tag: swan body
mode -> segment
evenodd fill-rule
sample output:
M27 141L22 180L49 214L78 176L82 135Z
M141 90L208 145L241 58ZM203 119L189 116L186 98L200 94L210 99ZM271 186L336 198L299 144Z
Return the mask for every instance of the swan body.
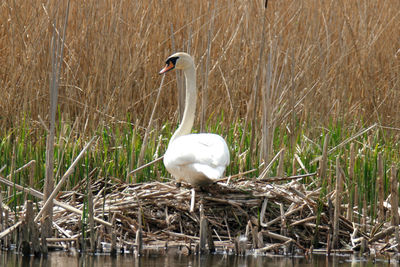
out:
M166 67L160 71L160 74L164 73L175 68L183 70L186 81L186 94L184 114L180 125L173 135L170 141L166 152L164 156L164 164L168 172L175 178L178 183L182 182L186 182L194 186L203 186L215 182L215 180L221 178L225 171L226 166L229 164L230 157L228 147L225 141L221 136L210 133L190 134L193 125L196 106L197 93L196 88L196 78L194 62L192 57L186 53L181 52L171 55L166 61Z

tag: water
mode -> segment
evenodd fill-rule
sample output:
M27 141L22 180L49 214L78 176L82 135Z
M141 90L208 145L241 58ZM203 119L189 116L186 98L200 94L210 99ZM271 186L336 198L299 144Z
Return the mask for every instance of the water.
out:
M172 266L181 267L179 266L202 267L211 266L248 267L269 266L273 267L296 266L300 267L313 266L387 266L391 265L388 260L359 260L352 256L335 256L327 257L324 255L314 255L310 257L289 257L267 256L245 256L223 255L219 254L203 256L165 255L150 255L139 257L135 257L129 254L112 257L107 255L89 256L70 256L63 252L51 252L48 256L39 258L29 257L26 258L11 252L0 252L0 266L11 267L23 266L38 267L44 267L51 266L64 267L85 266L89 267L136 266L144 267L165 266Z

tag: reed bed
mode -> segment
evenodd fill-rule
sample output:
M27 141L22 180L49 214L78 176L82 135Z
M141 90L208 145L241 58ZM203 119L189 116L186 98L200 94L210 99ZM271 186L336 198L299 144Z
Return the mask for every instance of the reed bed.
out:
M110 214L106 215L107 192L118 199L125 197L124 190L145 190L147 181L152 190L162 190L170 184L160 184L171 180L160 161L172 133L179 122L182 108L182 78L178 72L175 80L170 74L163 85L158 73L166 57L182 49L196 57L200 100L194 133L199 129L224 135L232 153L226 176L239 177L231 189L236 193L218 198L241 202L238 191L244 185L254 204L245 213L258 219L256 210L269 197L266 188L287 192L279 195L278 205L284 211L290 210L288 199L294 197L284 179L268 186L253 180L316 173L319 175L303 178L295 185L316 204L300 215L289 217L290 225L317 215L314 238L321 222L321 239L295 241L307 250L322 241L329 248L325 224L344 226L345 234L336 228L335 244L355 241L347 235L357 228L366 241L376 232L371 227L377 219L382 224L392 219L385 215L397 174L389 169L399 167L399 3L392 1L356 3L345 1L269 1L266 10L263 1L72 1L67 9L67 1L45 3L14 1L0 5L0 174L16 185L42 191L46 175L46 139L48 138L51 120L54 130L54 181L58 184L88 140L94 141L61 187L64 199L82 206L83 219L64 227L83 232L84 220L91 209L98 213L102 201L102 216L115 223ZM51 44L56 36L62 44L62 64L59 67L58 105L49 116L50 80L55 78ZM16 224L26 199L38 201L36 196L19 192L16 187L3 186L3 201L14 214L13 221ZM338 199L329 197L341 188L346 192L341 199L348 220L331 221L329 202ZM137 210L136 204L155 202L154 198L133 200L136 211L120 210L108 202L107 207L118 210L117 214L129 213L130 222L137 224L140 217L132 217ZM98 183L107 185L92 208L84 201L82 195L99 194ZM311 227L301 224L283 235L295 240ZM115 243L126 235L133 239L132 230L106 237ZM240 219L229 240L245 228L249 221ZM198 235L198 227L179 233L192 237ZM277 207L268 207L270 221L278 212ZM179 209L170 202L166 204L175 216ZM213 201L196 200L209 209ZM218 220L206 212L205 216L213 223ZM187 196L177 199L186 206ZM226 231L217 234L226 237ZM66 197L76 195L75 200ZM146 243L149 237L143 234Z

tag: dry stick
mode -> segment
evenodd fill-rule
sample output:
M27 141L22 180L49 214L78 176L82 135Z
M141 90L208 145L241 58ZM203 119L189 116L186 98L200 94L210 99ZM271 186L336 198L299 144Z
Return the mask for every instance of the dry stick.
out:
M136 120L136 123L132 133L132 136L130 144L130 148L131 154L129 160L128 168L128 172L126 176L126 183L130 183L129 178L131 174L134 164L136 153L134 153L136 140L136 134L137 126L135 126L139 123ZM135 180L132 182L136 183L137 181Z
M204 77L204 83L201 102L201 106L200 127L200 132L204 132L206 116L207 104L208 90L208 86L209 66L211 49L212 39L213 26L215 10L214 8L211 15L211 20L209 26L207 40L206 64L205 66ZM210 12L211 6L210 2L208 2L208 3L208 7Z
M33 196L43 200L44 198L43 193L40 192L32 188L26 187L20 186L22 185L15 184L8 180L0 176L0 183L2 183L10 187L14 187L15 185L15 189L25 192ZM60 202L56 200L54 200L54 205L56 205L63 208L64 209L82 216L82 211L71 206L65 203ZM112 225L108 222L96 217L93 217L95 221L106 226L111 227Z
M195 190L193 187L191 190L191 197L190 208L190 212L194 212L195 202Z
M386 229L376 234L372 237L370 238L368 242L370 243L378 241L388 236L392 235L395 231L395 226L391 226Z
M157 161L161 161L164 157L164 155L150 162L143 165L128 173L128 175L132 175L137 172L153 164L159 162Z
M140 256L142 253L143 247L142 230L142 220L143 212L141 206L140 206L138 210L138 229L136 232L136 237L135 244L136 242L137 251L136 256ZM139 200L138 198L138 202L139 204Z
M199 254L205 254L209 251L206 250L207 239L208 235L208 226L207 219L204 214L204 208L202 202L200 205L200 229L199 234L200 238L199 247Z
M6 236L11 233L19 227L22 223L22 221L19 221L12 226L6 229L2 232L0 234L0 239L4 238ZM5 245L7 249L7 244L5 244ZM6 214L8 213L7 211Z
M181 70L175 70L176 76L178 96L178 109L179 115L178 113L179 119L179 121L181 121L183 116L184 111L185 97L186 92L185 91L185 85L183 76ZM174 32L173 28L173 24L171 22L171 41L172 51L176 51L175 47ZM187 51L188 53L190 52L188 51Z
M299 164L300 166L303 170L304 171L307 173L308 173L308 171L305 167L304 163L302 162L300 156L299 158L298 153L297 155L295 152L294 157Z
M392 214L392 218L391 222L393 226L398 226L399 224L398 199L398 190L397 171L395 165L392 165L391 170L391 204Z
M281 227L280 231L282 235L286 236L287 234L286 218L284 210L283 205L281 202L279 206L280 206L281 220Z
M249 151L253 152L256 138L255 132L257 125L256 121L258 98L258 93L260 84L261 76L263 72L262 69L264 66L264 57L265 45L266 20L267 20L266 16L266 12L264 11L262 18L263 21L262 26L261 41L259 53L258 63L257 65L255 81L253 87L252 97L251 101L253 105L251 124L251 133L250 140ZM246 129L248 125L245 125L244 129ZM251 162L251 158L250 156L250 160Z
M339 218L340 212L342 184L342 176L340 170L340 161L338 156L336 159L336 195L335 200L334 215L333 236L332 241L334 250L338 248L339 240Z
M145 151L147 147L148 138L152 127L153 119L157 106L160 96L162 90L162 86L164 81L165 75L162 75L162 77L160 85L154 105L149 121L148 125L145 132L145 136L144 136L142 145L141 150L139 156L137 165L141 166L144 158Z
M287 212L285 215L287 217L297 212L302 210L307 204L302 204L301 206L292 210ZM281 220L281 216L280 216L276 217L276 218L272 220L267 223L262 224L260 223L263 227L268 227L276 223Z
M256 167L255 169L253 169L243 172L233 175L225 177L218 179L215 180L215 182L220 182L230 180L230 179L240 177L247 174L254 172L258 170Z
M308 217L304 219L294 222L289 225L289 227L294 227L292 226L300 225L306 223L308 223L310 221L315 221L317 218L317 216L311 216L309 217Z
M350 208L349 213L349 220L352 221L353 221L353 207L357 206L358 208L358 188L359 187L355 186L355 179L354 174L355 174L354 170L355 164L355 152L354 143L351 143L350 146L350 156L348 172L349 178L349 183L351 186L351 188L354 188L353 203L349 203ZM349 190L349 194L351 191L352 190Z
M399 223L398 200L399 202L398 195L398 186L397 173L397 169L394 164L393 164L391 168L391 199L392 219L392 224L395 228L395 236L397 244L397 251L400 252L400 244L399 227Z
M353 183L354 171L354 144L353 142L350 146L350 154L349 173L348 193L348 201L346 218L350 221L353 221L353 211L354 195L352 195L352 190L354 187Z
M385 202L384 195L384 173L383 160L381 152L380 153L379 151L377 160L378 162L378 210L379 208L378 217L378 223L382 223L385 221L384 210L384 200Z
M5 209L4 212L4 225L3 229L7 229L9 224L8 225L9 217L9 209ZM9 249L10 247L10 238L11 237L7 236L6 237L4 241L4 248ZM0 234L0 239L2 239L3 238L2 233L6 233L4 234L7 235L8 235L7 230L5 230L1 233ZM9 232L11 232L16 229L16 228L11 231Z
M284 150L283 147L274 157L269 163L267 166L259 176L257 179L260 180L264 179L272 165L279 156Z
M259 180L263 181L272 182L288 180L294 180L303 178L317 175L317 172L313 172L313 173L304 174L300 175L296 175L287 177L273 177L261 179Z
M319 170L318 174L319 178L319 187L321 187L322 183L322 179L325 179L326 175L327 163L327 159L328 153L327 155L328 150L328 146L330 139L330 135L329 133L325 135L324 141L322 155L320 162Z
M328 155L335 151L335 150L344 146L348 143L352 141L365 133L375 128L378 124L377 125L376 123L371 126L363 130L362 130L353 136L348 138L335 147L331 148L328 152ZM321 159L321 156L320 156L312 160L310 164L312 164Z
M34 160L32 160L30 161L24 165L13 172L13 174L16 174L27 168L36 163L36 161ZM7 177L7 179L10 179L11 175L10 173Z
M267 227L267 225L268 224L264 223L264 220L266 209L268 202L268 198L265 198L263 202L260 214L260 225L264 227Z
M355 135L345 140L335 147L329 150L328 153L329 154L330 154L337 149L342 147L348 143L352 141L365 133L375 128L378 124L376 123L366 129L361 131Z
M14 179L15 163L15 154L16 144L13 144L12 154L11 165L9 177L10 181L15 181ZM8 198L11 198L12 190L9 190L8 193Z
M95 254L96 248L95 239L96 241L94 226L94 208L93 195L91 187L91 180L89 177L88 196L88 214L90 233L90 252Z
M256 226L252 227L251 228L252 240L253 249L256 249L261 247L263 246L259 246L260 241L259 240L259 236L258 227ZM252 222L250 221L249 221L250 223ZM262 233L261 236L262 238Z
M288 237L278 234L272 232L267 230L263 230L265 231L262 231L263 235L264 235L273 239L274 239L286 242L287 241L292 240L290 241L295 241L292 238Z
M284 175L284 157L285 151L284 147L281 151L280 155L279 156L279 161L277 171L277 176L279 177L283 177Z
M51 231L53 211L53 203L50 198L52 192L54 188L54 151L55 129L55 118L56 116L59 88L60 73L63 60L63 55L65 38L69 12L69 6L70 2L68 0L65 14L65 18L63 28L63 33L62 38L56 31L56 17L54 20L53 25L53 30L51 46L52 46L51 59L51 66L52 68L49 87L50 103L49 111L50 125L48 135L46 141L46 169L43 193L44 193L44 199L48 204L42 208L40 212L45 215L42 224L42 245L43 252L47 253L47 246L44 238L51 236Z
M367 219L368 215L367 206L366 196L364 195L363 196L362 216L362 229L365 233L367 230Z
M272 74L271 57L272 49L271 47L268 55L266 73L265 80L266 78L266 84L261 86L262 90L261 89L262 107L261 130L262 134L261 139L261 161L266 163L269 159L270 151L271 133L270 124L272 100L271 78ZM263 71L263 77L264 75L264 69Z
M277 248L284 246L286 246L293 242L295 240L288 240L283 243L278 243L266 246L262 248L258 249L255 250L256 253L261 253L276 249Z
M34 226L33 217L34 216L33 209L33 204L30 200L26 202L25 214L24 215L22 227L21 244L21 251L24 256L28 256L30 255L33 248L31 250L31 244L30 246L31 241L33 247L33 243L39 244L39 240L37 235L36 237L37 239L36 243L33 239L33 235L32 226Z
M35 218L35 222L36 222L40 219L43 214L44 210L52 204L53 200L56 196L66 180L72 173L76 165L94 140L96 136L94 136L86 145L71 165L60 180L56 187L52 192L50 196L47 199L47 200L38 214Z

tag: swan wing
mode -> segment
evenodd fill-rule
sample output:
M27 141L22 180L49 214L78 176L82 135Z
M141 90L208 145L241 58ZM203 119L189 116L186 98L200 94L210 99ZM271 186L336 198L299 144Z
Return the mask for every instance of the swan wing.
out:
M222 176L229 161L229 151L226 142L221 136L214 134L192 134L181 136L174 140L169 146L165 155L164 160L167 169L176 168L182 169L187 168L202 173L209 178L214 179L218 178Z

